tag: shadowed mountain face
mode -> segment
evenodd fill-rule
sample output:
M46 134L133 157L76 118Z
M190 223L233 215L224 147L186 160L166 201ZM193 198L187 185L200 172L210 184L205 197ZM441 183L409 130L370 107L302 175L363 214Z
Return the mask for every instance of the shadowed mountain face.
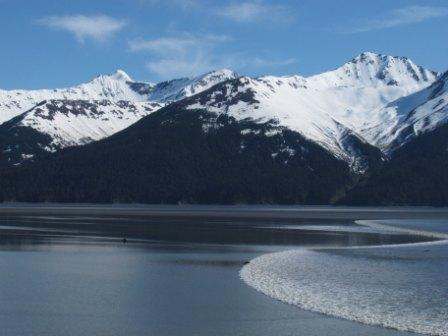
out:
M344 198L340 202L341 204L364 205L415 205L448 206L448 125L445 124L432 131L419 136L410 141L395 151L391 160L369 178L365 180L356 187Z
M323 148L307 140L297 133L281 127L274 122L256 123L249 120L238 121L231 117L198 110L185 110L178 104L174 104L149 116L127 129L107 139L81 147L68 148L37 162L25 164L20 168L10 170L3 174L0 183L3 200L30 201L95 202L198 203L328 203L351 181L351 173L345 162L337 159Z

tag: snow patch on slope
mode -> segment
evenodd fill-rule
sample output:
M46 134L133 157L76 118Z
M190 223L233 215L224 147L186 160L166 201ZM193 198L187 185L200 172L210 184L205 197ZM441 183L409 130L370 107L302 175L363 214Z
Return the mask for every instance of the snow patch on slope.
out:
M378 114L385 115L385 122L375 125L364 132L367 139L374 144L386 152L390 152L418 135L432 130L441 124L448 122L448 72L445 72L440 78L429 87L408 96L403 97L393 102L376 112Z
M176 101L196 94L206 90L217 84L227 80L236 78L239 76L234 72L227 69L223 69L210 72L198 77L176 79L159 83L154 88L148 98L153 101L168 102Z
M163 107L161 103L118 101L114 102L109 100L94 101L78 100L50 100L35 107L26 113L23 118L15 127L30 127L44 134L51 135L52 141L49 150L55 150L70 146L81 145L107 137L126 128L136 122L143 117Z
M81 145L107 137L129 126L148 114L157 110L166 105L165 101L169 102L198 93L228 78L234 78L236 74L228 70L215 71L193 79L172 81L169 85L163 84L155 85L148 83L134 81L121 69L110 75L100 75L89 82L72 88L48 90L30 90L0 91L0 124L22 114L19 123L12 122L12 127L29 127L51 137L52 143L45 150L52 151L69 146Z
M344 143L347 133L351 134L370 144L370 129L375 125L380 125L389 120L389 113L380 111L382 107L395 100L423 89L435 81L437 74L416 65L407 58L387 56L371 53L363 53L336 70L307 78L298 76L282 77L268 76L257 78L242 77L235 81L228 82L224 88L219 88L206 99L198 99L189 105L190 109L205 109L218 113L226 113L240 120L248 118L262 122L274 119L278 121L280 125L300 133L307 138L318 143L339 157L356 166L356 159Z
M147 100L146 96L139 94L130 87L132 80L124 71L119 70L110 75L101 75L95 78L90 82L69 88L57 89L31 90L12 90L10 91L0 90L0 124L30 109L42 101L47 100L103 100L105 99L115 101L125 100L135 102Z

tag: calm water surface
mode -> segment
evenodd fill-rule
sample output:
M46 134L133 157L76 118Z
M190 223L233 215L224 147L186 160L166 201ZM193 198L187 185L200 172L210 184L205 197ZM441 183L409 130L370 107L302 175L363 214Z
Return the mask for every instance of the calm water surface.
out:
M249 335L408 335L396 331L368 326L305 311L272 299L255 291L240 280L239 271L245 262L263 254L303 246L341 246L397 243L424 239L402 234L382 234L361 230L353 225L353 219L334 216L318 216L288 219L283 218L265 219L233 216L229 218L151 216L144 215L134 216L75 214L19 214L6 213L0 216L0 315L1 335ZM335 226L335 231L317 230L319 226Z

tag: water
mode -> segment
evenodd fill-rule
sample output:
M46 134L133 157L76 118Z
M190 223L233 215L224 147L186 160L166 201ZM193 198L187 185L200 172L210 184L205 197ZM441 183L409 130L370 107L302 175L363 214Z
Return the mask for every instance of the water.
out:
M264 255L255 259L241 271L242 278L251 286L272 297L305 309L368 324L432 335L448 335L448 239L430 242L387 246L351 248L302 249ZM374 221L370 221L374 226L401 232L407 230L416 234L429 235L443 239L447 239L448 221L415 220L409 221L379 221L378 226Z
M420 242L429 238L391 232L384 235L378 230L353 225L353 219L371 217L363 213L336 215L325 211L320 215L315 211L286 216L268 212L261 218L247 212L213 215L181 214L173 216L171 210L164 214L123 212L111 214L109 209L78 209L68 214L55 209L9 212L0 215L0 294L0 324L4 335L272 335L407 335L399 331L369 326L302 310L259 293L240 280L239 272L246 262L257 257L298 247L318 249L377 244L397 244L405 242ZM379 218L387 218L387 213L380 212ZM125 235L127 243L121 243Z

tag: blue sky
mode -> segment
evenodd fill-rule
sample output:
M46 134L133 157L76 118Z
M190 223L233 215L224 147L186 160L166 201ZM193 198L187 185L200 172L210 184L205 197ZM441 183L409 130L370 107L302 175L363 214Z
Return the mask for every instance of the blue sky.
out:
M364 51L406 56L426 67L439 71L448 70L448 44L446 40L448 29L448 0L296 0L239 0L76 0L0 0L0 89L62 87L84 82L101 73L109 73L119 68L124 70L134 79L154 82L175 77L199 74L215 68L229 67L241 74L254 76L264 74L284 75L291 74L310 75L335 68Z

